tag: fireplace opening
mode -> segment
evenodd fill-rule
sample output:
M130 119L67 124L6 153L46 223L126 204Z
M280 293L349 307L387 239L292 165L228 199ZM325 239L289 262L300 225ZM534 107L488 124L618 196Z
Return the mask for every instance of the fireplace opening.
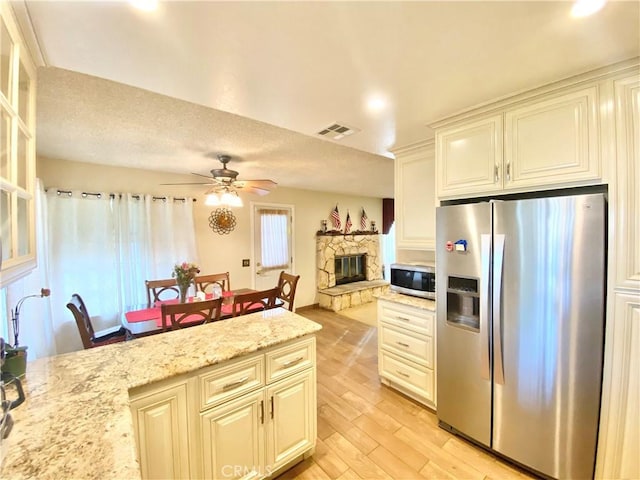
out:
M336 285L344 284L366 280L366 254L358 254L354 255L335 256L335 271Z

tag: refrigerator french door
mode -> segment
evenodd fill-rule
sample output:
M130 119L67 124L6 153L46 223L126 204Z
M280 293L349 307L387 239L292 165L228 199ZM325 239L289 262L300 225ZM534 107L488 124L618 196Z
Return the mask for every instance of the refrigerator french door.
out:
M528 468L553 478L593 478L600 404L604 331L606 223L604 194L593 194L477 203L438 207L437 212L437 316L438 416L441 426L471 439Z

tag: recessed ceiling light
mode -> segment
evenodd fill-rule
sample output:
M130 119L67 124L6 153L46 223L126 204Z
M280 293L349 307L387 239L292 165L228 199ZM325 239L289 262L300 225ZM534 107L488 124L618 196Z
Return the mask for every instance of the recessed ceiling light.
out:
M607 0L576 0L573 5L571 12L572 17L584 17L593 14L602 9Z
M367 101L367 108L372 112L379 112L385 109L388 103L386 99L380 96L371 96Z
M158 6L158 0L129 0L131 4L136 8L140 10L147 11L155 11Z

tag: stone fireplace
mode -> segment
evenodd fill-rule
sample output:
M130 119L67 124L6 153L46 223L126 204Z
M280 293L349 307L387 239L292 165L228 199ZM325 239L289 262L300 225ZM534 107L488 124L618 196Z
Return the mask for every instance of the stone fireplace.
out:
M330 232L325 234L318 233L316 242L318 299L320 307L337 311L373 301L374 295L378 295L388 290L388 283L382 279L382 264L380 254L379 233L339 234Z

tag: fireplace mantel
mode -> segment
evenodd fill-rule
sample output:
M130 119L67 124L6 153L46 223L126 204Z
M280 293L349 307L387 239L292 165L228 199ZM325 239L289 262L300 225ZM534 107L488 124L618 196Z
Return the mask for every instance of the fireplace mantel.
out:
M379 235L379 232L367 231L354 231L349 233L345 233L341 231L336 230L332 230L324 232L320 230L316 232L316 236L343 236L366 235Z

